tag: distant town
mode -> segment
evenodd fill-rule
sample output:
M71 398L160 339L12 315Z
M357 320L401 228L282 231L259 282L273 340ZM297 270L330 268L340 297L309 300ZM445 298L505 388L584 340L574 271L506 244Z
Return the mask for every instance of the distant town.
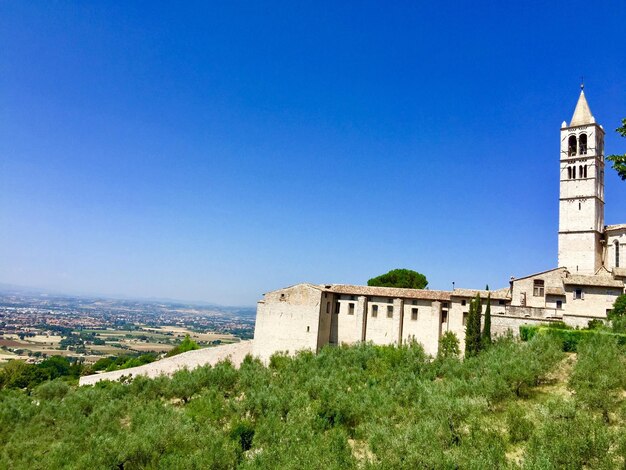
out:
M89 364L107 356L151 354L158 355L167 353L188 336L203 348L253 338L255 315L255 309L251 307L226 307L169 301L124 300L95 297L56 295L0 287L0 363L13 359L22 359L28 362L38 362L48 357L60 355Z

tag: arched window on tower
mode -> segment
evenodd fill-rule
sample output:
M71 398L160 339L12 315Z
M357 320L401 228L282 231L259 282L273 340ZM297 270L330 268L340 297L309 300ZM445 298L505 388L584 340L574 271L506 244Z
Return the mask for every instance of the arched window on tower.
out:
M572 168L572 179L576 179L576 168L574 165Z
M576 155L577 145L577 141L576 136L573 135L569 137L568 144L568 156L572 156Z
M582 178L584 177L584 174L583 165L580 165L579 168L579 177Z
M586 164L583 168L584 172L584 178L587 178L588 173L587 171L588 167Z
M620 256L619 250L620 246L619 245L619 241L617 240L616 239L614 243L615 247L615 267L620 267L619 260L619 254Z
M570 167L567 168L568 172L568 179L572 179L572 168Z
M579 154L582 155L586 155L587 153L587 138L586 134L581 134L579 138Z

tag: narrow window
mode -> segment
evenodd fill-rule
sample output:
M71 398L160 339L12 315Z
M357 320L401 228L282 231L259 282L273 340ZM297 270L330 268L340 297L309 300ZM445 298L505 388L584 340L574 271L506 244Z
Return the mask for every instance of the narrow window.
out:
M588 176L588 172L587 170L588 166L586 164L584 167L583 165L584 177L585 178L589 177Z
M620 253L619 248L620 250L619 241L617 240L616 239L614 243L615 247L615 267L620 267L620 258L619 260Z
M336 302L335 307L335 314L339 314L340 310L340 303L338 302Z
M587 138L586 134L581 134L579 138L579 154L582 155L586 155L587 153Z
M572 156L576 155L577 143L576 138L577 137L573 135L569 137L568 144L568 156Z
M562 300L557 300L556 303L556 308L560 310L561 308L562 310Z
M447 323L448 312L444 310L445 311L442 311L441 319L441 323L443 324Z
M307 330L306 328L307 333L310 332L310 326L307 326Z
M462 318L463 326L467 326L468 312L464 312L463 315L463 320Z
M582 206L580 201L579 204L579 210L581 210Z
M574 165L572 168L572 179L576 179L576 168Z
M393 316L393 306L387 306L387 318L392 318Z
M581 164L579 167L579 177L581 178L585 177L584 176L583 166Z
M412 308L411 313L411 320L416 321L418 318L418 309L416 308Z
M575 299L582 300L583 298L583 296L582 289L576 289L575 292Z
M545 283L544 280L534 280L534 284L533 295L536 297L543 297L544 295L544 287Z
M372 308L371 316L375 318L376 316L377 318L378 310L378 305L373 305Z
M330 302L327 302L326 305L326 312L327 314L330 313L330 304L331 306Z
M349 309L348 314L350 315L354 315L355 305L354 303L350 303L349 305Z

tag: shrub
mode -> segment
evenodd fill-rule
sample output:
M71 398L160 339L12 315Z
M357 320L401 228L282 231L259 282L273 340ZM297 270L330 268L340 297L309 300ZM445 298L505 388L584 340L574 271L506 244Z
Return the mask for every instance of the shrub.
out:
M195 341L191 339L189 335L187 334L182 342L177 346L171 350L166 354L166 357L171 357L188 351L200 349L200 347Z
M523 325L519 327L521 341L528 341L537 335L548 336L557 340L562 344L563 351L570 352L575 352L579 343L584 340L593 336L600 335L610 336L614 338L620 346L626 345L626 334L616 333L612 333L602 330L595 329L587 330L561 329L553 327L549 327L544 325Z
M446 331L442 336L439 341L438 356L439 358L458 357L460 353L459 341L455 333L451 331Z

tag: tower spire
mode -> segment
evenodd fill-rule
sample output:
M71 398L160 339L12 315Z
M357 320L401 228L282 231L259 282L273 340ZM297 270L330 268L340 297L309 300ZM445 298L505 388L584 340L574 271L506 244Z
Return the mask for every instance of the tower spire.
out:
M586 99L584 92L584 82L581 82L581 92L569 127L595 123L595 119L592 114Z

